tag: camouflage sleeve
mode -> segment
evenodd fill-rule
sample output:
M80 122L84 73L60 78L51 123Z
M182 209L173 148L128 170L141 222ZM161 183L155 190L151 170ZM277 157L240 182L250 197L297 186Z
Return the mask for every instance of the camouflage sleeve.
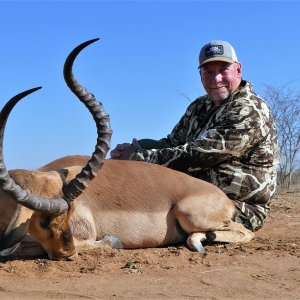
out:
M138 140L138 141L140 145L141 145L142 149L158 149L169 148L171 145L168 141L167 139L154 140L152 139L142 139Z
M194 140L177 146L160 149L139 149L130 159L143 161L167 166L174 169L183 171L189 168L204 168L211 167L234 157L239 157L245 154L251 148L269 133L266 124L268 117L268 107L258 98L249 100L244 98L234 99L232 104L227 106L226 110L219 109L208 121L204 128ZM180 131L180 125L182 130L186 130L184 124L178 123L176 131Z

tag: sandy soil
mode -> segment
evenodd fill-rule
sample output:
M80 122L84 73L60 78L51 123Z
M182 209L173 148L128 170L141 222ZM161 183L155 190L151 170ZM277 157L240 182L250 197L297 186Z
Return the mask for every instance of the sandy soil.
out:
M278 195L272 204L272 210L264 228L257 232L255 239L248 244L243 245L223 244L206 246L207 253L205 257L188 250L185 245L177 247L130 250L99 250L82 253L77 261L72 262L62 261L51 261L45 258L26 260L0 261L0 299L300 299L300 193L288 193L283 195Z

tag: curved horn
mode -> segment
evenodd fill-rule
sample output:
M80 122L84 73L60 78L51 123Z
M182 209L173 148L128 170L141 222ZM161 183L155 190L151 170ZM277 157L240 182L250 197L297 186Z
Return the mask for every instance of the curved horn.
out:
M18 185L14 181L9 175L9 174L4 163L3 154L3 141L5 128L8 117L10 113L14 107L21 99L30 94L42 88L38 87L23 92L15 96L9 100L3 108L0 113L0 183L2 190L11 195L14 200L18 203L23 205L31 209L42 212L56 213L60 214L68 209L68 206L64 199L40 199L24 190Z
M88 109L91 113L96 123L98 137L96 146L91 158L86 165L81 171L69 184L64 187L64 193L66 201L71 201L78 197L88 185L91 180L95 177L97 173L101 168L106 155L110 148L110 142L112 131L109 122L109 116L104 112L102 104L96 100L94 96L78 83L72 72L73 63L78 54L86 47L99 39L93 39L79 45L70 53L66 60L64 67L64 78L69 88Z
M60 214L64 212L68 209L68 202L73 200L80 195L103 165L103 160L111 145L109 145L112 132L109 123L109 116L103 110L102 104L97 101L94 96L90 93L75 80L72 71L73 62L81 50L98 39L94 39L84 43L75 48L66 59L64 70L65 81L71 90L90 111L96 123L98 136L95 150L87 164L76 177L64 189L65 198L51 199L46 199L29 194L19 186L10 178L3 161L2 148L3 150L3 138L6 121L11 110L18 101L37 89L33 89L17 95L8 102L1 112L0 117L0 135L0 148L1 153L0 158L0 182L3 190L12 195L16 202L36 211L53 214Z

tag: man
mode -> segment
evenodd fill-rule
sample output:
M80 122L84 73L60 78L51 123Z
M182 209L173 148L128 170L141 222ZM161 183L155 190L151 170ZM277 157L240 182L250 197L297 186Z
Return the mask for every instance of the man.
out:
M275 123L267 104L252 91L252 85L242 79L242 65L238 60L234 48L226 41L215 40L207 44L201 49L199 57L199 70L202 83L208 95L197 98L187 109L185 113L170 135L158 141L146 139L139 140L133 139L132 143L119 144L111 153L111 158L137 160L158 164L181 171L214 184L224 191L237 207L236 221L242 223L247 228L254 231L262 227L269 210L269 204L275 192L276 186L276 178L279 153Z

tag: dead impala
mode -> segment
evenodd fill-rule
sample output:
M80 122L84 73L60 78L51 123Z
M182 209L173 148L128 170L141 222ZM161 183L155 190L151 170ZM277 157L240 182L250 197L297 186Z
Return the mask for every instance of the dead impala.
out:
M193 250L205 252L201 242L208 238L215 241L241 243L248 242L253 238L254 234L242 225L233 221L235 214L235 206L220 189L211 184L162 166L133 161L104 160L108 151L111 134L108 115L103 111L102 104L95 100L94 96L79 84L74 77L72 71L73 62L80 51L95 40L91 40L80 45L72 51L65 62L64 71L65 81L73 93L84 103L91 113L96 123L98 135L97 144L91 158L86 156L67 156L54 161L36 170L17 170L7 171L3 160L2 151L3 138L6 121L10 112L18 101L36 89L29 90L14 97L3 108L0 115L0 181L1 185L0 196L0 254L4 256L13 252L28 233L41 245L51 259L75 259L79 251L103 247L107 243L114 247L119 247L118 240L125 249L168 246L187 241L188 246ZM37 255L41 251L30 250L27 255Z

